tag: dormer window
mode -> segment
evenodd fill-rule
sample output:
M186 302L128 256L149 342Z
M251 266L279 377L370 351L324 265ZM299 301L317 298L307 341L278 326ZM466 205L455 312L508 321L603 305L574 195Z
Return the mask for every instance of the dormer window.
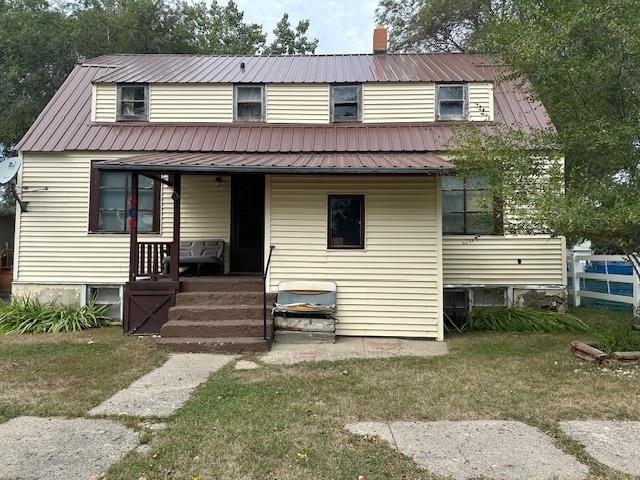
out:
M264 85L234 85L234 121L239 122L264 122Z
M361 98L361 84L353 85L331 85L331 108L332 122L361 122L362 103Z
M117 121L148 121L148 84L119 84L117 87L117 102L118 106L117 113Z
M437 120L467 120L468 107L467 106L467 89L466 84L437 84Z

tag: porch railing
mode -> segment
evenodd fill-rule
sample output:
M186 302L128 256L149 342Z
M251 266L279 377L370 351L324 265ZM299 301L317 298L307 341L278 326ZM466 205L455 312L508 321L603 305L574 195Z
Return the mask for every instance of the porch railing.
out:
M164 262L166 257L170 254L172 242L139 242L138 247L137 264L135 270L135 274L136 278L143 277L154 281L162 277L168 276L169 271Z
M267 321L267 287L266 283L272 255L273 250L275 249L275 245L270 245L270 247L267 262L262 276L263 282L263 335L265 340L268 340Z

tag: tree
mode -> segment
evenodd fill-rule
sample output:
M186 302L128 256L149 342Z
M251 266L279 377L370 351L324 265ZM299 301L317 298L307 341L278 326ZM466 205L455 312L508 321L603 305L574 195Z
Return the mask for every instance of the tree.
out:
M381 0L376 13L377 21L390 27L389 50L397 52L412 52L420 51L429 52L468 51L474 49L477 39L487 25L501 15L507 0Z
M194 32L188 50L194 53L252 55L264 48L266 37L262 30L262 26L254 23L249 24L244 22L244 13L238 9L237 5L231 0L225 6L221 6L214 0L209 7L202 1L193 5L184 4L185 26L188 31Z
M554 234L567 236L570 241L591 240L599 245L626 255L640 274L640 135L638 125L640 110L640 80L636 74L640 69L640 28L634 3L623 0L566 0L562 2L541 2L533 0L513 0L518 15L510 14L487 26L479 44L483 50L494 53L510 68L509 76L518 79L526 77L531 81L531 95L543 100L557 130L537 133L499 131L483 139L474 133L466 133L456 154L456 164L464 174L483 173L493 177L495 190L505 203L518 201L519 182L533 174L545 179L546 171L542 166L532 172L532 157L562 155L566 160L566 173L562 179L555 171L550 183L529 191L525 202L531 215L518 228L544 229ZM554 144L558 149L546 148Z
M286 12L273 31L275 38L273 42L265 48L264 53L269 54L314 54L318 44L318 39L309 40L306 35L310 24L309 20L300 20L295 30L292 30L289 20L289 16Z

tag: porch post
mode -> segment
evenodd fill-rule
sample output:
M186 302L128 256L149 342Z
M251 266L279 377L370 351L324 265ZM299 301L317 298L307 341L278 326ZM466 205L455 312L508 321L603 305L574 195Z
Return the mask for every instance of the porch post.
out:
M180 209L181 201L180 197L181 193L181 174L176 172L173 176L174 195L172 195L173 201L173 240L171 248L171 256L170 269L172 280L179 281L179 266L180 244Z
M138 268L138 240L137 236L138 232L138 193L139 177L137 172L131 172L131 187L129 203L129 220L128 218L130 233L130 264L129 281L135 281Z

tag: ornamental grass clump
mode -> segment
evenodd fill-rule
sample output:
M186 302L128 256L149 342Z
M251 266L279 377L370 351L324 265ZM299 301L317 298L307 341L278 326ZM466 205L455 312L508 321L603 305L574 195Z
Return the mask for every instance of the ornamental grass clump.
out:
M546 332L569 331L588 331L588 326L576 316L566 313L551 311L522 308L489 307L476 310L472 313L469 328L475 331L508 332Z
M56 302L42 303L36 299L27 297L23 298L15 297L7 304L0 303L0 334L48 333L71 332L90 328L103 327L109 325L110 319L106 314L107 306L90 303L84 306L78 307L63 305Z
M633 330L630 324L622 321L618 324L609 328L608 330L601 334L599 336L600 349L608 353L617 352L640 352L640 332Z

